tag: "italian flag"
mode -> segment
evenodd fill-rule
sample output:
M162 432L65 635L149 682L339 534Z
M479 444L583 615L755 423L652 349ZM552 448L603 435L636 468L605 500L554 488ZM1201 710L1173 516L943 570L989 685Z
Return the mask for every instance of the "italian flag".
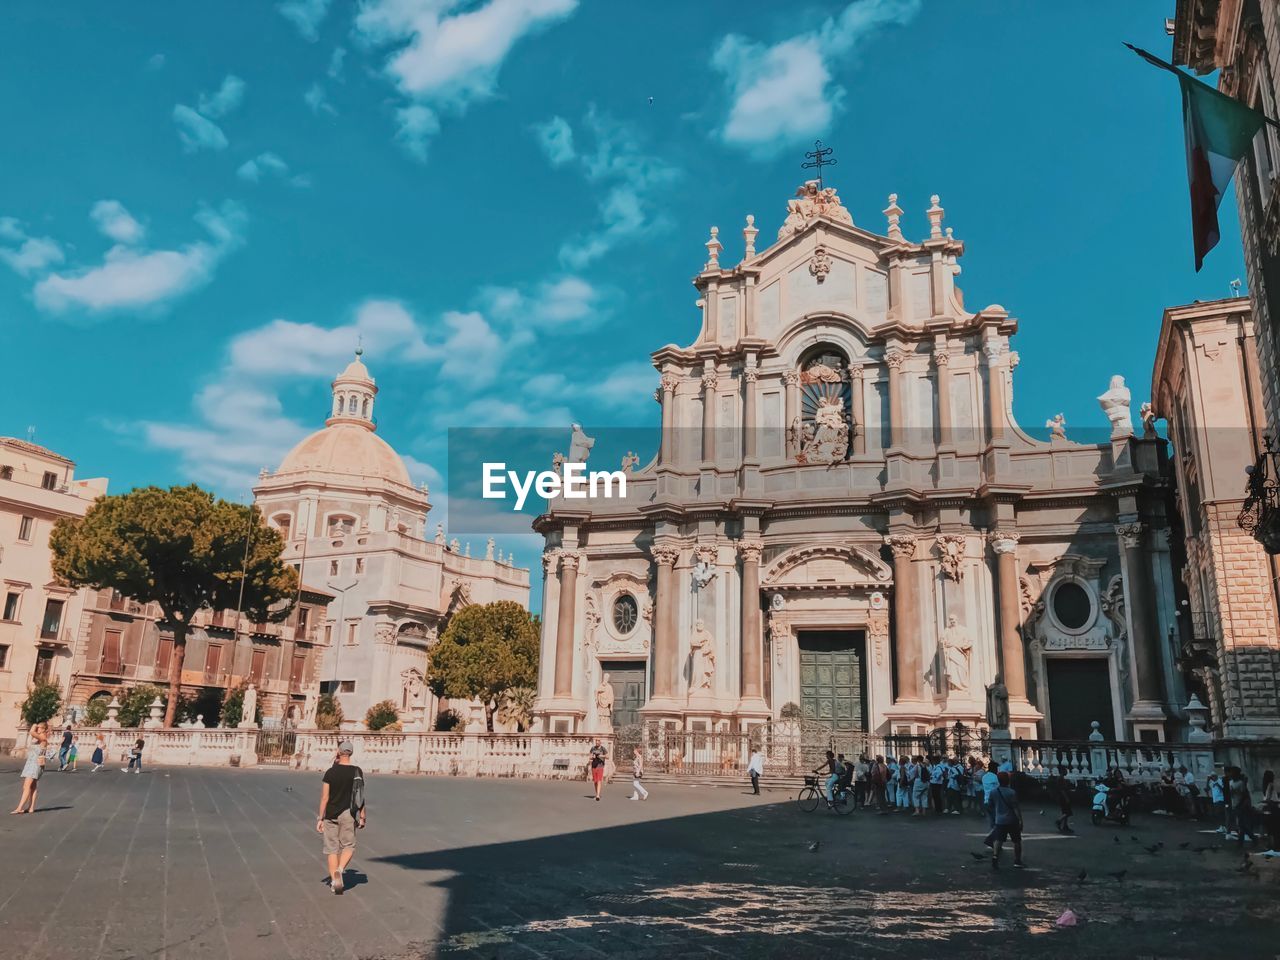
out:
M1240 161L1250 149L1253 139L1267 119L1263 114L1199 81L1141 49L1125 44L1150 63L1172 72L1179 80L1182 97L1187 166L1190 194L1196 272L1200 270L1205 256L1219 241L1218 207Z

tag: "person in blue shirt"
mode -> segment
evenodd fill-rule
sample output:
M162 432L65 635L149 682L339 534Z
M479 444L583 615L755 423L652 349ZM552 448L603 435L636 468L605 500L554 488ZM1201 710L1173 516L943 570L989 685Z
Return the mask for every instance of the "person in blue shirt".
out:
M946 763L946 813L959 816L962 812L962 789L964 782L965 770L958 758L953 757Z
M891 813L897 806L897 793L899 785L899 762L894 756L889 756L887 760L888 777L886 783L886 802Z
M914 810L912 815L922 817L926 815L928 804L928 798L931 770L923 756L917 755L913 764L915 774L912 786L912 801Z
M998 868L1003 845L1006 840L1012 840L1014 853L1014 866L1020 868L1025 866L1022 857L1022 839L1023 819L1017 795L1010 785L1010 777L1008 772L998 773L999 785L992 795L995 826L983 842L992 848L992 869Z
M981 780L982 800L983 810L986 816L989 827L994 827L994 809L992 803L992 795L999 785L998 767L995 761L990 761L987 770L982 776Z
M930 773L930 797L933 810L936 815L940 815L944 812L943 801L943 794L947 767L943 757L931 757L932 766Z

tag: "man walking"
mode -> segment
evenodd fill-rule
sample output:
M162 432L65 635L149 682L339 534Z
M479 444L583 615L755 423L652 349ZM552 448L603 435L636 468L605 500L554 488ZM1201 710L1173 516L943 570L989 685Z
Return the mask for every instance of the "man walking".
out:
M760 790L759 784L760 778L763 774L763 758L760 749L754 749L750 756L747 768L752 784L752 791L754 795L760 795Z
M349 741L342 741L339 746L333 765L324 773L316 829L323 837L323 852L327 858L331 887L335 895L344 893L344 873L354 854L355 844L355 829L366 826L366 812L363 801L364 781L361 769L350 762L355 746Z
M1020 868L1024 866L1022 858L1022 838L1023 820L1017 795L1010 785L1010 778L1008 772L999 772L999 785L992 796L995 826L984 842L992 848L992 868L998 868L1004 840L1012 839L1014 854L1014 866Z
M593 784L595 801L599 802L601 798L601 793L608 754L607 750L603 745L600 737L596 737L589 753L588 767Z
M59 754L59 771L62 772L66 770L68 760L68 756L71 750L73 742L73 735L71 726L67 725L64 729L62 736Z

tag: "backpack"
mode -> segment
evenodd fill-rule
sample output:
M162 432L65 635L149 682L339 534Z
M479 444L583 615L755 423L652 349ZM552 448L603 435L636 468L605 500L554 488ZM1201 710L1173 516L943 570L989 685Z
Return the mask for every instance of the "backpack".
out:
M365 786L362 769L356 766L352 784L350 812L353 818L358 819L359 812L365 808Z

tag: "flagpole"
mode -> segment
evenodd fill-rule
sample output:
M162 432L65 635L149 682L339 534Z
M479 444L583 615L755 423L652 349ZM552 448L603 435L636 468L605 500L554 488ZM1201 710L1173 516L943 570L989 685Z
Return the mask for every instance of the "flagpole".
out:
M1226 94L1148 52L1129 43L1122 41L1126 47L1144 59L1152 65L1165 70L1178 77L1181 82L1194 84L1219 97L1229 100L1234 104L1256 113L1267 124L1280 131L1280 121L1267 115L1261 110Z

